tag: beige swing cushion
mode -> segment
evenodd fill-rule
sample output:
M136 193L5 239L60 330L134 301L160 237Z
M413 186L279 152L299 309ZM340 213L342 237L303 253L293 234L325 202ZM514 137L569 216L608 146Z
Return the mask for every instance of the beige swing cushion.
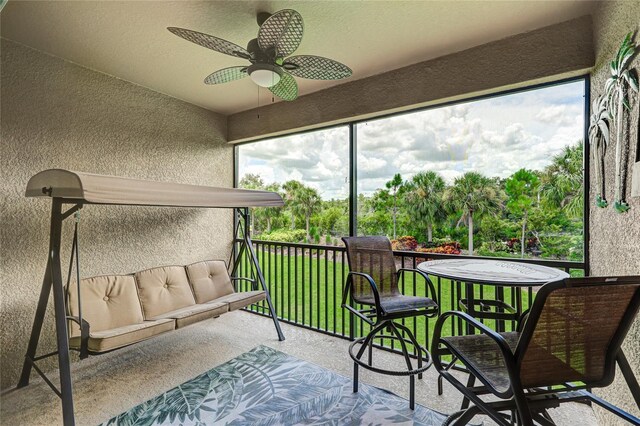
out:
M190 284L184 266L170 266L166 267L157 267L136 273L135 278L137 283L144 316L148 320L155 320L171 318L175 320L176 328L180 328L202 320L216 317L228 311L228 304L223 302L217 302L213 304L197 304Z
M258 302L266 298L266 294L263 290L258 291L236 292L235 291L230 279L225 262L221 260L209 260L195 263L187 266L186 269L197 302L200 303L212 304L221 302L228 303L230 311L236 310Z
M234 289L227 271L226 263L221 260L208 260L194 263L190 265L186 266L187 275L192 287L196 302L199 303L205 303L224 296L234 293Z
M135 281L137 284L140 301L145 319L154 319L161 315L193 305L196 303L188 281L184 266L168 266L164 267L157 267L141 271L135 274Z
M114 276L101 276L83 279L80 282L83 311L83 317L90 325L89 350L95 352L102 352L114 349L138 342L175 328L174 321L170 320L150 321L145 321L143 315L133 275L116 275ZM68 305L70 316L79 317L77 287L76 283L71 283L68 289ZM70 346L74 348L80 348L80 330L78 324L69 320Z

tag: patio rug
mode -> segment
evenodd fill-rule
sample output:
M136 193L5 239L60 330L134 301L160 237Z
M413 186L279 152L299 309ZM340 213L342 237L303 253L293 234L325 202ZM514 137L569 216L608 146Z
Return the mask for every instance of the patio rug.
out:
M265 346L259 346L174 388L102 424L123 426L144 425L272 425L349 425L354 424L377 425L441 425L446 416L417 404L414 412L408 408L408 401L390 392L361 383L357 394L352 392L352 380L336 373Z

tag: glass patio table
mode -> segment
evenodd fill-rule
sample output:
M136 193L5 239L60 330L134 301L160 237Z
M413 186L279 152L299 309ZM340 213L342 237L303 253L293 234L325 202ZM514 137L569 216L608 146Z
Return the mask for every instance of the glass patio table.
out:
M552 281L568 278L569 274L561 270L541 265L495 259L451 259L433 260L420 263L416 268L428 274L465 283L466 289L466 297L459 300L460 307L475 318L496 320L497 331L504 331L504 321L517 320L522 313L521 298L516 300L518 306L514 307L504 301L504 288L511 288L536 287ZM475 299L474 284L490 284L496 287L495 300L481 299Z

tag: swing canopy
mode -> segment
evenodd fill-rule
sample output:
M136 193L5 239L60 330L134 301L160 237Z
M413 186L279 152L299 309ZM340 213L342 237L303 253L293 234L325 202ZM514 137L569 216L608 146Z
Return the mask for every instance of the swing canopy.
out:
M25 196L30 197L50 197L67 199L73 202L93 204L116 205L164 206L172 207L229 208L260 207L276 207L284 205L281 196L275 192L204 186L167 182L153 181L72 171L63 169L49 169L38 173L29 179Z

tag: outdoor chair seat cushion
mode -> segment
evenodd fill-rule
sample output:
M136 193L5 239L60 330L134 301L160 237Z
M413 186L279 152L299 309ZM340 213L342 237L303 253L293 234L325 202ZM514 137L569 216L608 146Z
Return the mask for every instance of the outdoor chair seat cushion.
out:
M496 342L484 334L479 334L475 335L451 336L442 338L443 343L457 356L469 366L477 371L481 379L483 379L490 385L500 392L507 392L510 388L510 384L509 375L501 352ZM518 332L505 332L499 333L506 341L512 352L514 352L520 335Z
M171 319L160 319L155 321L145 321L141 323L128 325L108 330L96 331L90 331L90 335L88 341L88 347L89 351L97 353L105 352L139 342L168 331L175 330L175 322ZM70 340L70 346L76 349L80 349L80 337L72 337Z
M224 302L229 304L229 310L232 311L243 308L250 305L266 299L266 295L265 291L259 290L257 291L239 292L220 297L209 303Z
M177 329L204 320L219 316L229 311L229 307L228 303L219 301L214 301L209 303L193 305L185 307L161 314L153 318L155 320L167 319L167 318L175 320L175 325Z
M381 306L387 314L391 314L429 308L437 308L438 306L435 301L427 297L398 295L393 295L395 296L380 297L380 304ZM372 295L371 297L357 298L359 303L370 305L375 305L375 301Z

